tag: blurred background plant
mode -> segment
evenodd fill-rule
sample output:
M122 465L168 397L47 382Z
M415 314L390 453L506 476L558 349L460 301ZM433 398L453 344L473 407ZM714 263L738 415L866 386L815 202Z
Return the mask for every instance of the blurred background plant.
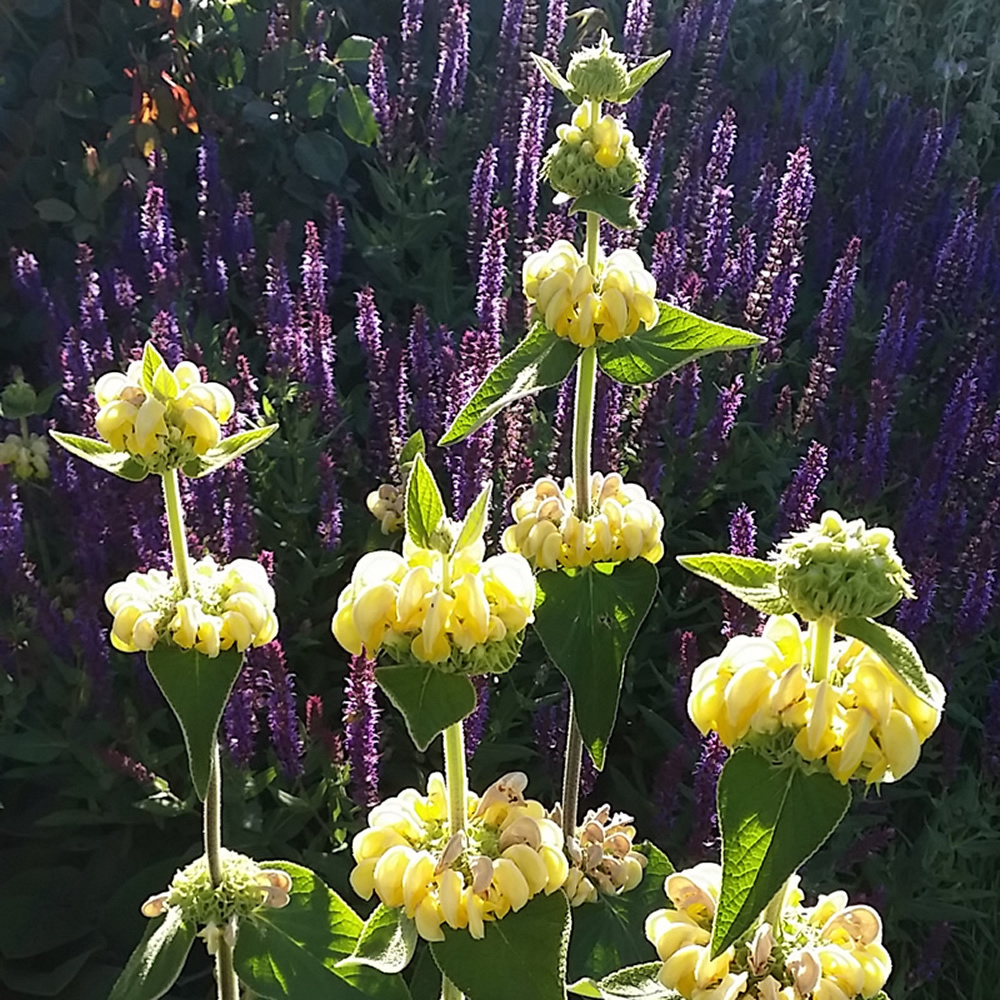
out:
M999 975L1000 692L996 595L1000 530L1000 199L996 198L997 11L963 0L928 11L915 4L631 0L594 6L557 0L403 0L401 5L260 0L17 0L0 8L0 194L6 267L0 275L0 382L19 365L42 399L23 419L35 435L55 416L66 430L90 432L89 383L150 335L168 358L182 347L232 388L241 409L282 426L269 445L225 470L219 491L192 483L191 545L223 557L273 553L282 623L280 641L253 654L227 711L226 842L258 857L302 858L347 894L345 842L378 787L390 794L440 762L414 753L398 719L382 711L367 661L346 661L327 630L335 596L359 551L388 543L364 505L369 491L397 480L395 451L419 427L432 443L493 362L523 331L519 270L525 253L575 227L565 210L539 200L539 162L565 112L529 63L531 50L558 60L607 24L633 59L669 46L674 56L626 113L647 162L642 239L663 297L769 335L759 356L707 361L642 392L600 382L596 467L626 466L657 498L666 516L668 554L704 550L729 537L735 551L765 553L774 539L830 505L894 527L920 596L897 616L949 687L948 714L912 780L867 798L807 873L817 891L843 881L881 908L896 966L888 991L896 999L991 998ZM156 490L122 489L55 453L45 480L0 465L0 686L0 863L13 919L0 924L0 983L9 995L102 998L141 929L140 902L200 848L179 738L146 674L107 649L102 593L114 578L169 559ZM632 655L609 763L587 800L629 810L679 866L715 851L712 793L724 750L699 738L684 709L690 670L751 620L665 560L659 599ZM567 704L556 672L531 641L509 684L479 687L482 708L467 724L474 786L516 766L531 772L533 796L556 795ZM493 476L497 535L516 487L546 469L568 473L568 386L512 410L456 449L429 451L458 511ZM174 989L179 998L209 992L208 964ZM2 423L0 438L21 430L21 418Z

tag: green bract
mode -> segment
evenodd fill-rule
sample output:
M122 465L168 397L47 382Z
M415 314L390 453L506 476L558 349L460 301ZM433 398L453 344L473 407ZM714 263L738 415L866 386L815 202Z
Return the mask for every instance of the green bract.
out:
M613 167L605 168L594 160L595 148L593 143L586 139L576 146L559 139L548 151L542 165L542 174L556 191L574 198L590 195L620 195L630 190L642 180L644 172L643 164L635 147L630 144L626 147L620 163Z
M915 596L910 584L910 578L895 549L892 531L878 527L867 529L863 520L845 521L835 511L826 511L818 522L780 542L774 557L778 586L797 614L807 620L877 617L896 605L901 598Z
M177 872L171 882L165 901L168 907L179 909L187 923L222 926L234 917L246 917L263 906L267 897L266 883L261 882L262 869L252 858L223 848L220 852L222 879L218 886L213 885L207 858L203 856Z

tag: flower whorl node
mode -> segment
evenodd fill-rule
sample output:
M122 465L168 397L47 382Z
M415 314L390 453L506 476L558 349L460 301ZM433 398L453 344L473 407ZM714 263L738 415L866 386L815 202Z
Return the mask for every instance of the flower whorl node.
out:
M566 77L576 93L584 99L599 101L608 100L616 102L628 89L629 75L626 59L623 53L615 52L612 48L612 40L606 31L602 31L598 45L582 49L571 57Z

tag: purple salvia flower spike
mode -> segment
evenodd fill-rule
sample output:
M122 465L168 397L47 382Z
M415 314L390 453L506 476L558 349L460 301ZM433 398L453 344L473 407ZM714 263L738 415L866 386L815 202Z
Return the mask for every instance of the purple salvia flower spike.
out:
M794 473L790 483L780 498L777 532L780 537L790 532L804 529L813 518L818 502L818 487L827 473L828 452L825 446L816 441L812 441L804 457Z
M350 786L352 797L362 807L371 807L379 801L379 709L376 702L374 673L375 661L360 655L352 657L345 687L343 716L347 757L350 765Z

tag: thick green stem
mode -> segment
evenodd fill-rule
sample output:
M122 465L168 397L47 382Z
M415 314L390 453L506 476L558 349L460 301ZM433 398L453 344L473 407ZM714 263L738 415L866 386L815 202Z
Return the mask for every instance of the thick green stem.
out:
M222 881L221 836L221 774L219 750L217 740L214 746L210 776L204 805L203 824L204 849L213 886L219 886ZM238 1000L239 989L234 967L232 946L220 937L216 957L216 974L219 1000Z
M181 587L182 593L186 595L189 589L189 556L180 493L177 469L172 469L162 474L163 489L174 568L174 572Z
M810 632L812 651L812 676L815 681L825 680L829 671L834 635L835 620L831 618L822 618L810 624Z
M448 832L450 837L461 831L465 831L467 814L467 776L463 726L459 721L445 729L443 735L446 780L448 797ZM462 1000L464 994L444 976L442 980L441 1000Z
M234 967L234 948L224 940L220 940L218 951L216 955L216 971L219 1000L239 1000L239 986Z
M19 428L22 441L25 446L28 444L29 433L29 425L26 417L22 416L19 419Z
M596 387L597 363L596 347L584 349L578 362L574 416L573 464L576 514L582 519L589 517L591 510L590 485L591 472L590 467ZM576 830L583 748L582 737L577 723L573 700L571 696L569 710L562 793L562 824L565 837L575 836ZM587 263L596 276L599 246L600 218L597 214L587 212L586 249ZM600 103L595 101L592 110L592 120L596 121L600 113Z

